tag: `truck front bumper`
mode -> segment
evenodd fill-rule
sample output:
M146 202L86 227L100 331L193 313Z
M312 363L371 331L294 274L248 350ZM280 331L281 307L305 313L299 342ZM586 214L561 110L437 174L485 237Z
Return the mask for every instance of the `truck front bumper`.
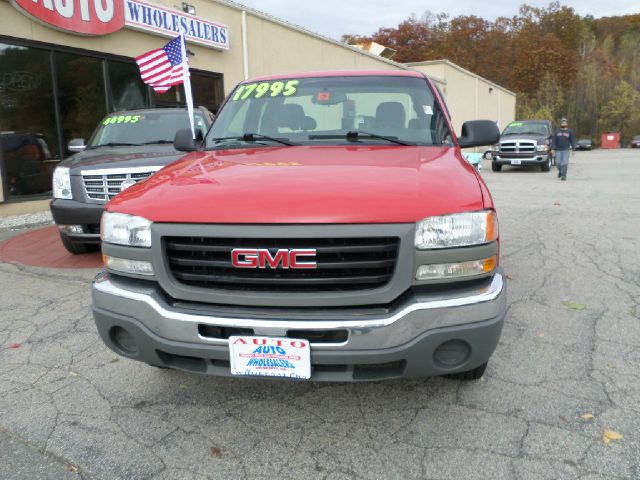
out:
M549 159L549 153L545 152L541 152L534 154L521 155L513 154L493 154L492 161L494 164L503 165L524 166L531 165L540 166L546 164Z
M483 282L447 291L408 294L388 308L315 310L313 314L302 313L298 319L265 310L264 314L239 315L217 314L215 305L172 303L154 282L134 281L109 275L103 272L96 277L92 290L94 318L99 332L106 345L118 354L153 365L212 375L230 376L228 340L203 335L209 328L236 329L262 336L299 338L300 332L314 332L321 338L341 338L340 342L314 341L311 336L311 381L354 381L441 375L471 370L487 362L497 345L503 325L506 309L506 287L501 271ZM344 333L344 337L331 335L338 332Z
M100 243L100 237L99 228L102 214L104 210L104 205L100 204L89 204L80 202L76 200L58 199L53 199L50 203L50 207L54 222L58 225L65 236L73 242L79 243L96 244ZM80 231L71 231L65 228L69 226L76 226Z

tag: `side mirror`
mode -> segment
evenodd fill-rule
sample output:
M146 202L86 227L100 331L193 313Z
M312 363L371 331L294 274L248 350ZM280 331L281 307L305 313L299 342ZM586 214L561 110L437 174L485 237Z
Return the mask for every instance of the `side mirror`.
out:
M177 131L174 139L174 149L178 151L190 152L198 150L198 139L194 140L192 137L192 133L190 129L182 129Z
M499 129L494 121L488 120L474 120L463 123L461 135L458 139L459 144L461 148L466 148L479 146L492 145L498 143L500 135Z
M75 138L71 140L70 140L68 144L68 150L71 152L81 152L85 150L86 149L85 140L82 138Z

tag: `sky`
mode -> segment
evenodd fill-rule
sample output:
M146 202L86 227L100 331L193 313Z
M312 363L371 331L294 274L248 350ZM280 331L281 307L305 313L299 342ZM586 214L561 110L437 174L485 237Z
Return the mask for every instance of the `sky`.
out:
M460 0L445 2L433 0L265 0L234 0L239 3L303 27L314 32L336 39L347 33L363 35L373 34L380 27L394 27L413 13L420 17L427 11L435 13L445 12L452 17L460 15L474 15L490 20L500 16L510 17L517 14L520 5L524 3L537 7L547 7L551 1L534 0L513 2L501 0L492 1L472 0ZM596 17L622 15L640 12L640 0L577 0L572 2L560 2L564 5L572 7L580 16L591 15Z

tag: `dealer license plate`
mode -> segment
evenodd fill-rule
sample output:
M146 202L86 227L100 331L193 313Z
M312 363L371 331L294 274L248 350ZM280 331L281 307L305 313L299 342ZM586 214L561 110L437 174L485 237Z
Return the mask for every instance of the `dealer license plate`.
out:
M521 160L519 159L513 159L510 161L511 165L521 165Z
M267 376L304 379L309 379L311 375L310 346L308 340L279 337L240 336L230 336L229 341L231 371L232 375Z

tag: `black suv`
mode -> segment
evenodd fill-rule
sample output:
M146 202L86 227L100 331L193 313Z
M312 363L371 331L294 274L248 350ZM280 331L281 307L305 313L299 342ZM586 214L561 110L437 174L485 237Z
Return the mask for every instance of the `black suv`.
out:
M190 127L186 108L151 108L125 111L108 115L100 123L86 146L83 139L74 139L69 142L68 149L77 153L60 163L53 174L53 199L50 206L54 221L58 225L62 242L66 249L75 255L99 249L100 235L100 220L105 204L123 190L136 183L149 177L163 167L182 157L185 153L176 151L173 147L176 131ZM196 137L203 138L212 122L213 114L203 107L194 109Z
M492 147L492 171L501 171L503 165L519 166L528 165L540 166L542 171L549 171L553 163L553 158L550 151L550 145L553 132L553 127L551 122L547 120L528 120L511 122L502 133L498 144Z

